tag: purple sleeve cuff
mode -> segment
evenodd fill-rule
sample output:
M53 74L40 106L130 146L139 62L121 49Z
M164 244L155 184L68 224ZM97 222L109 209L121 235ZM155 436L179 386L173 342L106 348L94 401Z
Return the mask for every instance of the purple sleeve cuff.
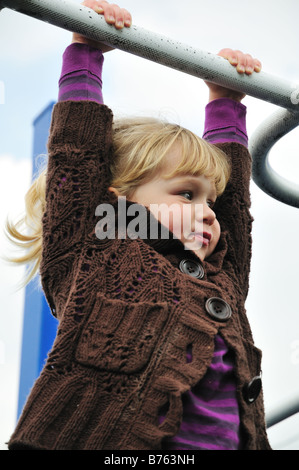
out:
M84 100L95 101L103 105L102 86L102 70L104 58L101 51L84 44L74 43L67 47L63 55L63 61L62 70L59 82L59 92L58 101L79 101Z
M243 104L228 98L222 98L212 101L206 106L205 121L205 127L203 137L206 141L213 143L236 142L248 147L248 139L246 127L246 114L247 108Z

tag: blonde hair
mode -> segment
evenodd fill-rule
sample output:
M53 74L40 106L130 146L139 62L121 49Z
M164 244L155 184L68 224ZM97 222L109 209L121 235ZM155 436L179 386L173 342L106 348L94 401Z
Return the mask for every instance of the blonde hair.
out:
M14 258L7 258L7 260L18 264L24 264L28 266L27 272L23 283L21 283L21 287L26 284L37 274L41 260L42 254L42 217L46 207L46 201L45 197L46 189L46 169L44 169L34 181L25 196L25 215L15 223L7 219L5 227L6 235L13 244L26 251L24 255Z
M175 144L179 144L181 151L181 159L179 164L172 173L163 176L168 179L177 174L191 174L195 176L204 175L215 183L217 196L223 193L230 175L230 167L225 154L219 149L200 138L192 132L178 125L153 118L132 118L130 119L116 121L114 125L113 145L114 155L111 167L112 179L111 185L123 195L128 197L140 185L148 181L162 169L166 155Z
M118 190L120 194L129 197L134 190L143 183L150 180L162 167L166 155L174 144L180 144L182 158L177 168L165 177L170 178L175 174L191 174L196 176L203 175L214 182L217 195L222 194L229 178L230 172L230 167L225 154L219 149L200 138L190 131L178 125L153 118L134 118L118 119L113 123L112 144L114 156L111 166L111 186ZM7 235L12 242L19 247L25 249L25 255L9 260L19 264L30 264L24 284L30 281L38 271L42 255L42 217L46 207L46 169L44 169L34 181L25 197L25 215L15 224L7 220L6 227Z

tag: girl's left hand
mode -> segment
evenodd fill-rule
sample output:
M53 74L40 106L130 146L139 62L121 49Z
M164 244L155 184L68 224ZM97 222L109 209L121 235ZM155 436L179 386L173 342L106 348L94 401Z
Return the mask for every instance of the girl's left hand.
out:
M93 10L100 15L103 15L107 24L112 25L117 29L120 30L125 27L129 28L132 23L132 17L129 11L123 8L120 8L118 5L109 3L105 0L85 0L80 4ZM87 38L82 35L75 33L73 33L72 43L81 43L86 44L95 48L102 50L102 52L107 52L113 50L114 48L106 45L98 41L92 40Z
M250 75L255 72L258 73L261 71L262 65L258 59L254 59L251 55L242 53L241 51L226 48L220 51L218 55L228 60L232 66L236 67L237 73L243 74ZM211 101L220 98L228 98L232 99L236 101L241 101L246 95L246 94L232 90L226 88L209 82L205 82L209 88L210 92L209 101Z

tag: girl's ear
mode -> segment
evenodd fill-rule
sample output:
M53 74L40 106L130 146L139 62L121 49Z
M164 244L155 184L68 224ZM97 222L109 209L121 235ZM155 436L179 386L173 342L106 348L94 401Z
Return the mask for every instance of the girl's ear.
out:
M119 191L115 188L110 186L109 188L108 186L108 189L109 191L114 193L117 197L121 195L120 194Z

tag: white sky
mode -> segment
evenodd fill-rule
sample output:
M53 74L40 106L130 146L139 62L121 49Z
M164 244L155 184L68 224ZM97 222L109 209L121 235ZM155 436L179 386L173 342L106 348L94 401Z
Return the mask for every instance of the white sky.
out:
M266 412L270 412L299 396L299 309L297 299L299 271L299 252L297 244L299 232L299 210L273 200L252 183L252 213L255 219L251 285L247 308L256 344L263 352L263 375ZM22 211L24 194L29 185L31 176L32 122L50 101L56 100L62 53L70 40L70 33L14 12L3 10L0 14L0 221L1 228L8 213L15 215ZM128 0L123 5L132 12L134 24L215 54L223 47L230 47L250 53L262 61L265 71L295 82L299 82L298 37L298 23L299 5L297 0L254 0L250 2L213 0L206 2L195 0L150 0ZM115 113L163 115L182 124L201 135L207 94L207 87L201 80L119 51L115 51L106 55L103 78L105 103L111 107ZM22 276L22 270L10 267L0 259L0 448L6 449L5 442L15 428L21 344L24 291L16 292L16 287ZM295 130L277 144L271 155L271 162L278 172L292 181L299 182L299 162L298 153L299 131ZM269 430L270 442L275 449L299 449L299 419L298 415ZM243 101L248 107L248 129L249 137L261 122L276 110L275 106L248 97ZM6 254L9 248L0 230L0 255Z

